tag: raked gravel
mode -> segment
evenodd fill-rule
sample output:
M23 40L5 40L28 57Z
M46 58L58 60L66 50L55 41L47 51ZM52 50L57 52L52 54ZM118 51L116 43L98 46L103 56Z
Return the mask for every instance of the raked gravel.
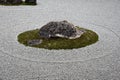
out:
M120 22L119 24L120 18L120 1L118 0L63 0L39 0L37 6L0 6L0 80L120 80L120 45ZM92 45L78 49L68 50L52 50L42 49L27 47L17 42L17 35L27 30L29 30L39 28L50 21L60 21L62 20L67 20L71 22L75 25L93 30L94 31L99 35L99 41L96 43Z

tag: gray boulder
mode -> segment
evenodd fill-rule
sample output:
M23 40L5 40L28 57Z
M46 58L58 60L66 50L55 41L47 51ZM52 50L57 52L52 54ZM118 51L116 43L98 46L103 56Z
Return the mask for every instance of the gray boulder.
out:
M50 22L42 27L39 32L40 37L47 38L57 37L61 37L66 38L73 39L77 37L79 37L77 36L82 34L82 32L78 31L78 28L77 28L72 24L66 21L61 21L59 22Z

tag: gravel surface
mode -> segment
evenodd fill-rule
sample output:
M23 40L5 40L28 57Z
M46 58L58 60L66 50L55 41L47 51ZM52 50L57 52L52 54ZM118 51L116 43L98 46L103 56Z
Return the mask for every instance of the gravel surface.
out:
M39 0L37 6L0 6L0 61L0 80L120 80L120 56L119 51L120 53L120 22L119 24L120 18L120 1L118 0ZM68 50L50 50L27 47L17 42L17 35L22 32L33 29L39 28L50 21L61 21L63 20L67 20L71 22L75 25L78 25L82 27L90 29L96 32L99 36L99 41L96 43L92 45L78 49Z

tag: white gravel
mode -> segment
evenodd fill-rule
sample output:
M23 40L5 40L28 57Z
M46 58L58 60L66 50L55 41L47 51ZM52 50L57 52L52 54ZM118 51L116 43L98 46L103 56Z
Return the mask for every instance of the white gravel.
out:
M120 18L120 1L118 0L39 0L37 6L0 6L0 61L0 80L120 80L120 53L119 55L120 49L120 22L119 24ZM17 35L22 32L28 30L39 28L50 21L59 21L62 20L67 20L71 22L76 25L93 30L94 31L99 34L99 41L96 43L92 45L83 48L70 50L50 50L27 47L17 42Z

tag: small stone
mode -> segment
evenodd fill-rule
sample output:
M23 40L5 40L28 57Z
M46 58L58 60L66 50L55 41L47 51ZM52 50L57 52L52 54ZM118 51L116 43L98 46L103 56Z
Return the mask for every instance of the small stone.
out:
M28 40L27 44L30 46L38 45L42 43L42 40L40 39L35 39L31 40Z

